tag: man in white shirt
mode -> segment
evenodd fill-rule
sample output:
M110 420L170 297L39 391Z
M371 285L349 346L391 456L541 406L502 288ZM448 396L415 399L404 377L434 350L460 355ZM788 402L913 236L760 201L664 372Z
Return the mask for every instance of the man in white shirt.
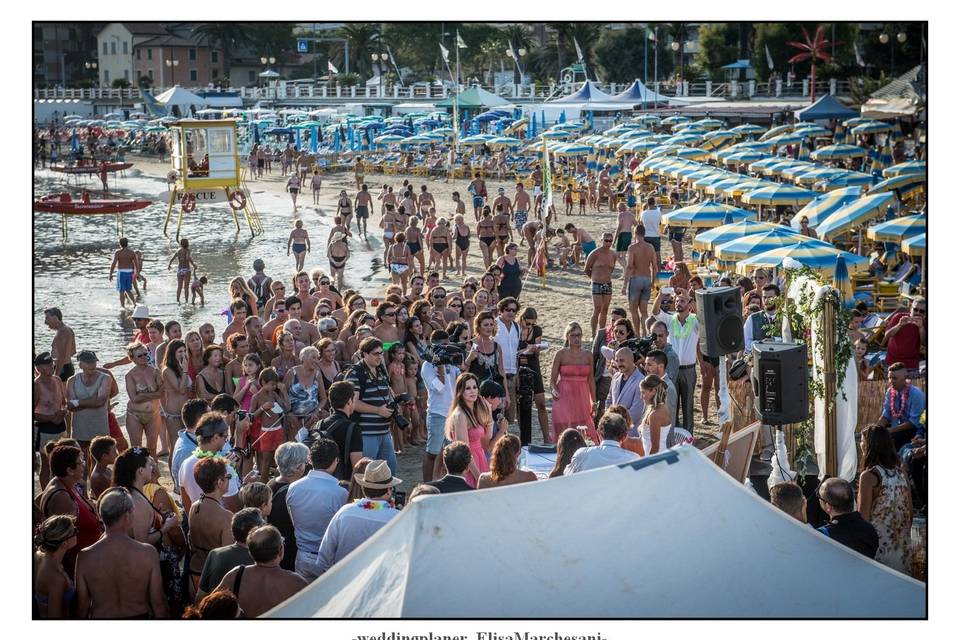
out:
M319 548L315 565L317 574L321 575L372 536L400 513L393 503L392 488L402 483L399 478L393 477L387 463L381 460L373 460L368 465L363 475L355 478L363 489L364 498L356 502L345 505L338 510L331 520Z
M340 458L339 447L333 439L321 438L313 443L310 451L312 470L309 474L289 485L286 498L287 508L294 528L297 545L295 571L310 583L321 574L317 568L318 551L329 524L335 513L347 502L348 494L333 475Z
M660 224L662 213L661 209L657 207L655 198L651 196L646 201L646 209L641 212L641 222L644 227L644 237L646 241L654 247L658 268L662 265L661 252ZM656 274L654 274L654 282L656 279ZM654 307L655 312L658 307Z
M185 512L189 513L190 505L199 499L203 492L197 483L194 474L194 468L200 459L205 457L222 456L221 451L229 436L229 428L223 414L215 412L208 412L200 418L195 431L198 442L197 449L180 465L178 477L182 504ZM241 480L231 463L227 467L229 486L222 498L224 508L234 512L240 511L241 506L238 495Z
M675 296L675 314L658 311L653 315L658 320L666 324L669 330L668 342L677 353L679 360L679 369L675 380L679 398L679 403L677 413L678 425L693 434L693 398L697 383L696 364L697 360L696 349L699 338L699 324L696 316L690 312L690 298L687 290L677 290ZM659 311L662 292L662 288L654 301L654 309ZM683 422L679 423L680 408L683 413Z
M575 452L570 462L564 471L564 476L593 469L630 462L641 459L636 453L623 449L621 445L628 435L627 423L619 414L607 412L600 419L598 429L602 438L601 445L581 448Z
M427 408L426 421L428 436L422 460L422 474L423 482L428 482L433 479L438 458L443 448L445 440L444 429L447 416L451 411L456 385L456 380L461 371L459 367L449 364L437 366L425 359L421 366L421 377L427 390ZM449 343L448 333L442 330L434 330L430 336L431 345L435 349Z
M614 405L624 406L630 414L634 429L638 429L644 413L644 403L639 386L644 376L643 372L637 367L632 349L624 347L616 351L614 358L619 370L613 377L609 393L606 398L605 407L608 408Z
M494 339L502 351L506 388L508 399L504 408L504 413L510 423L515 423L517 418L516 409L516 376L518 364L518 349L520 338L520 328L515 319L519 309L519 303L514 297L507 297L500 300L497 305L498 315L496 324L497 330Z

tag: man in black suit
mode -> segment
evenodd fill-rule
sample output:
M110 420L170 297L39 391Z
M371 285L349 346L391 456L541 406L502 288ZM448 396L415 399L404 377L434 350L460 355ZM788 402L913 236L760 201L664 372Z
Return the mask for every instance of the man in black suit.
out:
M472 490L474 489L467 483L463 476L471 460L471 453L468 445L461 441L455 441L443 448L443 460L448 472L442 479L424 483L437 488L442 493L451 493Z
M855 496L852 486L845 480L838 478L827 478L818 489L818 496L821 506L831 519L828 523L817 530L842 544L872 559L876 556L879 544L878 534L872 524L864 519L856 509Z

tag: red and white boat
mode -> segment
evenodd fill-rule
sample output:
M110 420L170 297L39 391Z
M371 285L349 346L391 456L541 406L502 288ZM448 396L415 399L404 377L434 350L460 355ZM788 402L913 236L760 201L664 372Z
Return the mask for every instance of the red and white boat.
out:
M106 172L116 172L131 168L134 163L124 162L105 162L107 163L89 164L83 164L70 166L62 165L50 165L48 168L53 171L74 175L97 174L101 172L101 165L105 165Z
M87 215L120 214L144 208L153 203L149 200L127 199L91 199L89 193L85 192L75 200L69 193L63 192L42 197L34 202L34 210L39 212L54 213L69 215Z

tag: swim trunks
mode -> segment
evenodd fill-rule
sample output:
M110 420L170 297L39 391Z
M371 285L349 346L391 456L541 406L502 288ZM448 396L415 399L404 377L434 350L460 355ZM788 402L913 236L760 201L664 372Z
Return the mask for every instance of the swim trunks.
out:
M36 421L34 424L34 451L41 451L44 446L50 441L59 439L66 431L66 426L64 422L58 423L54 423L42 421Z
M592 282L592 295L612 295L612 283L602 283Z
M616 247L615 251L619 252L626 251L629 247L632 242L632 233L628 231L626 232L622 232L617 236Z
M651 293L651 279L646 276L634 276L629 279L628 288L628 298L630 302L635 302L641 300L649 300Z
M661 249L661 239L659 235L652 237L645 237L646 242L650 243L654 248L655 251L659 253Z
M299 188L295 187L290 187L289 189L289 193L294 194L298 194L299 192Z
M515 228L520 231L521 229L528 219L528 211L515 211Z
M117 275L117 283L116 287L118 292L128 292L132 291L133 277L133 269L119 269Z
M58 376L64 383L71 377L75 374L75 369L73 363L67 361L63 366Z
M482 196L476 195L474 196L473 197L473 204L474 208L480 208L482 207L484 203L484 199Z
M301 253L306 251L306 244L300 243L293 243L292 245L292 249L294 253Z
M685 233L685 229L683 227L671 226L668 229L669 239L672 241L682 242Z
M358 205L356 208L356 214L358 218L368 218L368 208L363 205Z
M592 240L585 242L581 243L582 250L585 258L589 256L596 248L596 242Z

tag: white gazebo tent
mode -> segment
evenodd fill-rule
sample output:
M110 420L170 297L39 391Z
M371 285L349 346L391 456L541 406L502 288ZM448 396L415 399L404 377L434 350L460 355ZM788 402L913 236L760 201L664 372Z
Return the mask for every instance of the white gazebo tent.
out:
M407 506L401 514L313 583L267 613L265 617L370 618L620 618L624 617L789 618L923 618L926 614L925 585L862 556L773 507L739 483L692 446L684 446L637 461L558 478L486 490L426 497Z

